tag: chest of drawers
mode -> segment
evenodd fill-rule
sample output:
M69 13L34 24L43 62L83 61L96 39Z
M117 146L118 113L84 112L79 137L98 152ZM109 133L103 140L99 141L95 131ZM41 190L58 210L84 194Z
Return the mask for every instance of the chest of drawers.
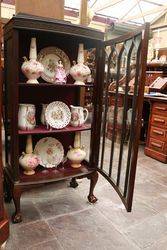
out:
M156 159L165 163L167 163L167 102L153 102L152 105L151 109L149 127L147 137L147 141L146 145L145 152L146 155Z

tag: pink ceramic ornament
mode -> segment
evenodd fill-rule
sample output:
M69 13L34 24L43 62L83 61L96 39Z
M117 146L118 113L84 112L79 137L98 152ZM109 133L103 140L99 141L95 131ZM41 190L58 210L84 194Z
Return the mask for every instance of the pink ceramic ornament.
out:
M61 60L59 60L57 65L55 73L54 82L58 84L65 84L67 80L67 78L65 70Z

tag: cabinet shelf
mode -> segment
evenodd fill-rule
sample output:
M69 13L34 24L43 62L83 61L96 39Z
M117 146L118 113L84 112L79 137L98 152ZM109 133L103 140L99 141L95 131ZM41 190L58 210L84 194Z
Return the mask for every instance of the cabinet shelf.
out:
M87 84L87 83L84 85L67 84L60 84L44 83L35 84L25 83L19 83L17 84L21 87L32 88L41 88L45 87L54 88L82 88L80 87L87 88L91 88L95 85L93 84Z
M90 130L91 128L91 124L85 124L80 127L74 127L70 126L70 125L64 128L60 129L56 129L50 128L52 129L47 129L46 126L41 125L36 127L32 130L19 130L18 133L20 135L37 134L45 134L62 133L67 133L81 131Z
M89 167L87 161L83 161L83 162L80 168L72 168L69 163L68 161L56 168L44 168L40 166L35 170L35 174L33 175L25 175L22 170L21 168L20 171L20 184L22 183L29 184L33 184L49 182L57 181L74 177L87 175L94 171L94 169Z

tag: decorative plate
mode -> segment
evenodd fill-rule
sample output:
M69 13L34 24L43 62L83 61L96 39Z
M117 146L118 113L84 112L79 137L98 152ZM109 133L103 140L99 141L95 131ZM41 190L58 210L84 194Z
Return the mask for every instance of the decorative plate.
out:
M60 129L66 127L69 123L71 119L71 114L70 110L66 104L62 102L58 101L57 101L50 103L47 107L45 113L46 122L52 127L58 129Z
M63 161L64 155L64 150L62 144L56 139L52 137L47 137L40 139L37 143L34 150L34 153L39 156L40 163L39 164L44 167L47 168L52 168L57 166Z
M44 68L44 71L41 76L43 79L44 80L48 82L53 83L53 79L55 74L55 69L59 60L61 60L63 64L63 65L67 75L68 74L71 67L70 61L69 58L64 51L56 47L46 47L40 51L37 57L38 61L43 64Z

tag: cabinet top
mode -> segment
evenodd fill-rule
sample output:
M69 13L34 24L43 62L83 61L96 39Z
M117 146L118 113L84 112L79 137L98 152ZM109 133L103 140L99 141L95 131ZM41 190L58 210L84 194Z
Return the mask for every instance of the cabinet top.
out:
M86 27L80 25L72 24L71 22L60 20L49 18L42 17L20 13L16 15L11 19L9 21L4 27L4 32L7 33L11 31L11 29L25 30L38 31L49 32L63 34L87 38L92 40L96 40L103 41L104 39L104 33L98 30Z

